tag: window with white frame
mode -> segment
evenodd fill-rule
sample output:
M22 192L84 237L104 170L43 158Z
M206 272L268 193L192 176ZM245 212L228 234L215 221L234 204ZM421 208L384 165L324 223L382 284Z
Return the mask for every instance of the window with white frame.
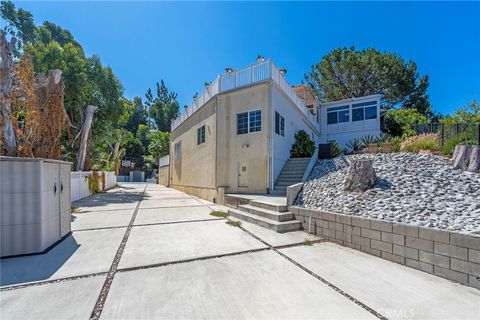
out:
M175 143L174 148L174 158L175 162L179 162L181 161L182 153L182 148L181 141Z
M261 131L261 110L255 110L253 111L245 112L237 114L237 135Z
M282 136L285 136L285 121L284 117L280 115L276 110L275 112L275 133Z
M203 125L203 126L197 129L197 145L199 145L205 142L205 125Z
M343 105L345 106L332 107L327 109L327 124L335 124L340 123L349 122L349 105Z
M371 101L367 102L354 104L352 106L352 121L361 121L371 119L376 119L377 117L377 101Z

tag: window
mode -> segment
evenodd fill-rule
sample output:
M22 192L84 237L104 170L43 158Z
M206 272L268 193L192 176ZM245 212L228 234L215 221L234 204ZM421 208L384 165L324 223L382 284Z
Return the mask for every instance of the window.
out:
M250 123L249 124L249 132L256 132L261 131L261 110L255 110L257 111L253 111L249 112Z
M261 131L261 110L257 110L253 111L247 112L237 114L237 135Z
M377 102L375 101L369 101L371 102L367 102L355 104L352 105L352 121L360 121L377 118Z
M203 125L203 126L197 129L197 145L199 145L205 142L205 125Z
M275 133L282 136L285 136L285 120L283 116L282 116L277 112L275 112Z
M246 113L241 113L237 114L237 134L244 134L248 133L248 112L244 112Z
M328 108L327 111L327 124L333 124L340 123L349 122L349 107L350 106L347 105L343 106Z
M182 151L181 145L181 141L174 145L174 158L175 162L179 162L181 161Z

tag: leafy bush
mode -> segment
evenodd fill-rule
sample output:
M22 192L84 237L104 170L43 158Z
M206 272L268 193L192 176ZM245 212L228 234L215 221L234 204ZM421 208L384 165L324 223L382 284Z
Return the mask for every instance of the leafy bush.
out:
M386 143L390 141L391 137L389 134L385 133L382 132L376 139L376 141L379 145L380 144Z
M425 116L414 109L405 108L403 109L393 109L388 111L385 116L384 126L383 130L387 133L392 136L401 136L406 134L409 136L415 135L415 131L411 128L415 125L425 124L428 123L428 119Z
M429 150L436 151L440 150L440 144L439 139L437 134L423 134L421 135L413 136L406 139L400 144L401 151L412 152L417 152L420 150Z
M469 139L467 135L465 134L460 134L460 135L445 140L441 150L441 153L446 156L451 156L456 145L462 144L471 145L476 145L478 142L474 140Z
M290 156L293 158L302 158L311 157L313 154L315 150L315 143L310 137L304 130L299 130L295 135L295 142L292 146L291 150L290 151Z
M351 150L351 151L355 153L361 150L364 146L361 140L357 138L353 138L347 142L346 147Z
M402 137L389 137L391 138L387 141L392 145L392 152L399 152L400 150L401 142L403 141Z

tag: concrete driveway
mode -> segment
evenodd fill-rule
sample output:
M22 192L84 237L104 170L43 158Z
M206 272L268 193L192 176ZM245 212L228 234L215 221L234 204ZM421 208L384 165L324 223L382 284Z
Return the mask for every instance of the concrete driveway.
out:
M4 259L0 260L0 314L2 319L175 319L356 319L373 318L390 319L405 318L428 319L480 319L480 291L313 237L301 232L279 234L245 222L239 228L225 224L226 220L209 215L212 210L221 210L222 207L172 189L150 184L123 184L121 187L74 203L75 212L72 216L72 234L46 254ZM315 243L311 246L302 244L307 237Z

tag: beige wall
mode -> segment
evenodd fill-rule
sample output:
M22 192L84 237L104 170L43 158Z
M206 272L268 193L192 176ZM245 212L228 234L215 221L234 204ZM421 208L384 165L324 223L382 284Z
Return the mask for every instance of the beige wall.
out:
M203 198L211 201L216 195L215 170L216 148L215 149L216 129L216 99L212 99L209 103L194 114L171 133L170 154L170 186L177 189ZM206 126L204 143L197 145L197 129L204 125ZM182 147L182 151L181 160L177 161L174 148L176 143L181 141Z
M222 203L223 197L223 192L254 193L263 193L267 191L269 175L269 155L270 145L268 135L270 124L269 108L270 102L270 82L265 83L219 95L191 116L171 133L170 156L170 186L174 188L205 199ZM259 132L237 135L236 119L238 113L262 109L262 130ZM206 143L197 146L197 129L206 124ZM246 187L239 187L238 174L241 167L246 167ZM180 140L182 144L182 152L181 161L175 161L175 144Z
M265 193L268 187L269 161L269 155L270 145L268 141L269 124L270 86L270 82L269 82L229 93L219 96L217 118L218 123L217 158L217 186L228 186L227 192L250 193ZM262 110L262 130L259 132L237 135L237 128L236 123L237 113L256 110ZM243 187L239 186L239 167L246 167L246 183L247 187Z
M169 186L169 171L170 167L168 165L166 166L160 167L158 170L158 184L165 186Z

